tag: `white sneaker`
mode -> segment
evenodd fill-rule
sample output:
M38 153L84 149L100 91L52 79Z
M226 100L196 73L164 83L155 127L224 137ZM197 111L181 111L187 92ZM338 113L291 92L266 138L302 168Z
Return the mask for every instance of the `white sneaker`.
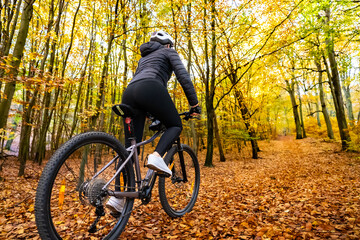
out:
M123 209L125 204L125 199L123 198L117 198L113 196L111 196L106 204L106 206L111 212L111 214L116 215L117 215L122 212Z
M163 172L171 176L172 174L172 172L167 166L162 158L154 155L152 154L151 153L148 157L147 167L155 171L162 172Z

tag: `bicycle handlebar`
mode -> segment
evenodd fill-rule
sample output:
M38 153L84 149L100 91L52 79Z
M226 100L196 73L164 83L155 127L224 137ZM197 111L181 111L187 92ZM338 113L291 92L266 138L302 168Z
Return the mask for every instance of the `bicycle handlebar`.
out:
M150 130L155 131L161 131L165 129L165 126L158 120L153 117L154 116L149 115L148 116L152 122L149 127ZM200 119L200 115L196 115L194 116L190 115L190 112L182 112L184 113L180 113L179 116L185 116L181 119L183 119L187 121L194 118L199 119Z
M184 116L183 119L187 121L187 120L195 118L198 119L200 119L200 115L193 116L189 114L191 113L187 111L187 112L180 113L179 116Z

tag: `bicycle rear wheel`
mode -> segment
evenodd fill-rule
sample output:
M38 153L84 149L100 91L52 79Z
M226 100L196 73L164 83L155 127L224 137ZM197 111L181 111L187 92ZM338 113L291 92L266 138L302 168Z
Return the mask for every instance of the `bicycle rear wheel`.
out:
M116 138L108 134L101 132L88 132L76 136L68 141L57 150L46 165L44 169L38 184L35 202L35 216L39 234L42 239L117 239L123 230L129 218L133 205L134 199L127 198L123 200L124 206L121 217L116 218L110 215L109 210L104 206L108 198L107 194L102 189L107 182L111 179L122 162L127 158L128 154L126 150ZM107 190L114 191L134 191L135 185L134 174L132 166L129 162L125 167L123 171L108 185ZM116 161L95 178L93 176L115 157Z
M196 201L198 195L200 183L200 171L198 161L196 156L192 149L187 145L182 144L182 151L179 151L178 146L174 146L169 150L164 159L164 160L172 171L172 175L170 178L160 177L159 180L159 195L162 206L166 213L171 217L181 217L186 213L191 211Z

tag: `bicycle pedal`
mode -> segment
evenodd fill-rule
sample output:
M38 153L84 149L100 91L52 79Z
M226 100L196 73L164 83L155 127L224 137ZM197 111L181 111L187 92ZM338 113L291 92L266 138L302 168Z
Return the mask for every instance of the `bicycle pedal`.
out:
M160 177L170 177L171 175L167 173L163 172L156 172L156 174Z
M110 215L115 218L117 219L120 218L121 214L122 213L116 212L111 212Z

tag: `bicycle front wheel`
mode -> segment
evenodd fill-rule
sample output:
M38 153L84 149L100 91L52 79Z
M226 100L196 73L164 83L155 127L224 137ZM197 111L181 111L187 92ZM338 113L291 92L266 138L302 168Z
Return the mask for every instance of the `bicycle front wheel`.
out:
M133 205L134 199L127 198L121 200L124 206L121 215L117 217L112 216L109 211L105 206L108 199L107 191L134 191L135 186L134 173L131 163L125 165L125 167L106 188L107 192L103 190L104 186L115 175L116 171L127 157L128 153L118 140L114 137L108 134L101 132L88 132L76 136L68 141L57 150L46 165L44 169L38 184L35 202L35 216L39 234L42 239L117 239L123 230L129 218ZM93 176L104 168L104 171L95 177ZM103 167L114 160L107 168Z
M186 213L191 211L196 202L199 190L200 182L200 173L199 164L196 156L192 149L187 145L182 144L179 150L178 146L174 146L169 150L164 159L164 160L172 171L172 175L170 178L160 177L159 180L159 195L162 206L166 213L171 217L181 217Z

